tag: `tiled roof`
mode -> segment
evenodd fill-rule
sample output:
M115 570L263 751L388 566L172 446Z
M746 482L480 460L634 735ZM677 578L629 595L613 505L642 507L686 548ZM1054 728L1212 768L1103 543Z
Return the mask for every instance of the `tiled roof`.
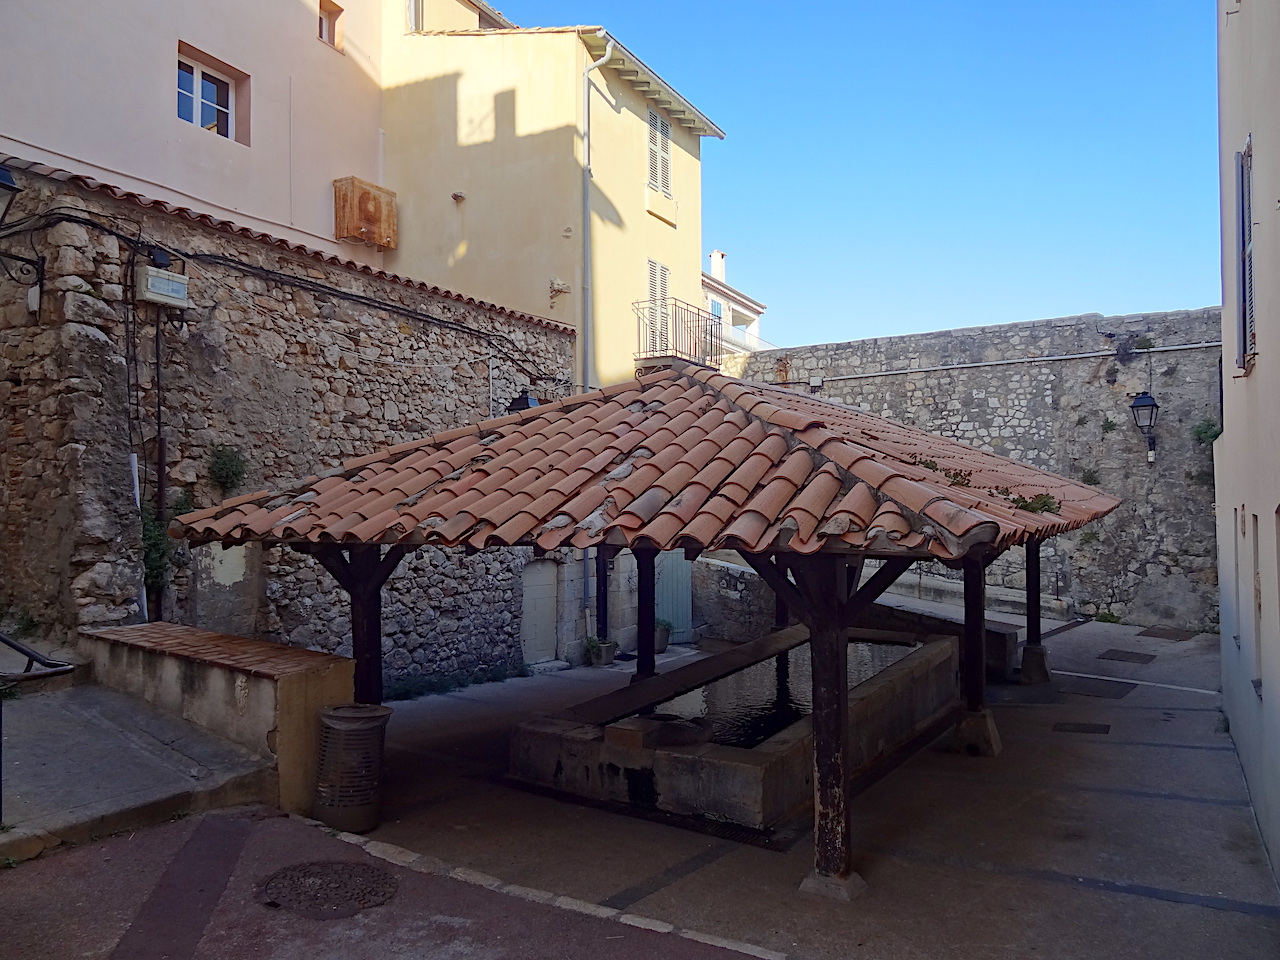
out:
M170 534L199 542L316 542L493 546L584 547L603 543L664 548L815 551L823 550L959 558L978 545L1004 548L1072 530L1113 510L1120 501L1090 486L828 401L690 366L669 370L360 457L285 491L252 493L175 519ZM1059 512L1031 512L1014 505L1051 497Z
M115 199L131 203L143 208L152 209L216 230L287 250L322 262L389 282L485 309L506 317L535 324L569 336L576 336L576 329L571 326L542 317L521 312L451 291L299 244L182 206L159 200L73 172L17 157L0 154L0 165L63 182L67 182L91 191L104 193Z

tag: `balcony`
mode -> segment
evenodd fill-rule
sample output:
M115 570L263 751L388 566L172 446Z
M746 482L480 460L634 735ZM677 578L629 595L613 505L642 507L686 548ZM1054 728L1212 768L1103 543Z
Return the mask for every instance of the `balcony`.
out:
M744 327L736 325L726 324L724 330L725 352L730 353L750 353L768 350L778 349L777 345L769 342L751 333Z
M673 298L639 301L632 305L638 320L639 339L637 361L676 357L715 369L719 368L724 352L724 325L722 320L695 306Z

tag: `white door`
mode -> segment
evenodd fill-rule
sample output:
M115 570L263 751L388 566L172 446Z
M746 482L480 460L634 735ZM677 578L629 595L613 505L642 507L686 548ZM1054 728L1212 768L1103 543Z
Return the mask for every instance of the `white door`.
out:
M522 574L523 597L522 602L521 635L523 656L526 664L534 664L556 659L557 609L557 564L548 560L534 560L525 567Z

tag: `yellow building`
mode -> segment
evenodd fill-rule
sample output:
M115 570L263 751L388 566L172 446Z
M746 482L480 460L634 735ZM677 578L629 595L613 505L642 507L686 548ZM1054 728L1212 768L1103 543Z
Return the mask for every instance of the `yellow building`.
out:
M1280 42L1280 9L1274 4L1242 4L1235 0L1218 0L1223 309L1223 432L1215 444L1224 711L1228 716L1261 830L1275 864L1280 853L1280 478L1280 234L1280 212L1274 198L1280 195L1280 116L1274 107L1280 91L1280 62L1273 53Z
M677 344L681 331L666 329L681 319L709 319L701 304L701 137L723 137L721 130L605 30L595 26L519 29L495 20L492 10L465 0L423 0L406 25L385 6L381 47L385 182L398 196L399 248L384 261L390 269L513 308L571 324L580 331L575 383L599 386L630 378L644 338L649 352L697 353L697 344Z

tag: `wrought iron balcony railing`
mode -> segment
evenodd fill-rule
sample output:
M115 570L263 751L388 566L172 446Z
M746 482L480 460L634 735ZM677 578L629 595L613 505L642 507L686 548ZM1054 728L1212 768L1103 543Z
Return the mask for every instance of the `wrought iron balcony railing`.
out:
M637 360L677 357L716 369L720 366L724 352L723 321L700 308L674 298L639 301L632 305L638 320L639 338Z

